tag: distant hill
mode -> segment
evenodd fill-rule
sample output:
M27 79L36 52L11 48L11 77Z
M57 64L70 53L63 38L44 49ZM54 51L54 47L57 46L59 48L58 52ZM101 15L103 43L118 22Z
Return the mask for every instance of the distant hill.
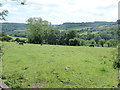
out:
M8 32L9 31L20 30L24 30L28 29L27 25L24 23L0 23L2 26L2 31Z
M80 27L96 27L104 25L115 25L118 23L116 22L107 22L103 21L105 22L101 21L96 21L94 22L83 22L79 23L71 22L66 22L60 25L54 25L56 29L66 29ZM28 29L28 27L25 23L0 23L1 24L2 24L2 30L6 32L10 31L19 30L24 30Z
M56 28L59 29L65 29L79 27L96 27L104 25L116 25L118 23L116 22L107 22L103 21L105 22L101 21L97 21L93 22L84 22L80 23L70 22L66 22L60 25L56 25Z
M107 34L116 35L117 25L118 22L110 22L100 21L97 21L93 22L83 22L79 23L71 22L66 22L62 24L58 25L54 25L54 28L59 30L60 32L64 33L71 30L74 30L78 33L76 34L82 35L86 35L88 33L94 34L98 34L100 35L102 33L107 36ZM27 25L24 23L2 23L2 31L5 31L8 35L18 37L27 37L28 33L26 30L29 29Z

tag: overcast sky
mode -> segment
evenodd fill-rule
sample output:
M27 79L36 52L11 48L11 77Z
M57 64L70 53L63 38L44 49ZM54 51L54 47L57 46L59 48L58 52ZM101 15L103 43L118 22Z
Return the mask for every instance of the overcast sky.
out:
M26 22L26 20L30 17L40 17L44 20L46 20L52 23L53 24L61 24L64 22L84 22L101 21L116 21L118 18L118 4L119 0L28 0L26 1L26 5L20 5L20 3L15 1L5 0L0 0L1 3L3 3L3 7L0 9L5 9L9 10L8 18L7 16L6 18L7 22Z

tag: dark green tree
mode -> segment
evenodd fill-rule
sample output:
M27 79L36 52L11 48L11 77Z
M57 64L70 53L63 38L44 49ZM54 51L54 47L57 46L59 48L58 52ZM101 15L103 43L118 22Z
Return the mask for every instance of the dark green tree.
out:
M75 46L74 39L69 39L69 45L74 46Z
M103 47L104 47L105 41L104 39L100 39L99 42L99 44Z
M75 46L79 46L80 44L80 39L78 38L74 38L74 44Z
M60 32L57 30L50 30L49 33L47 42L49 43L47 44L55 44L53 45L59 44L59 42Z
M36 17L32 18L30 18L27 20L29 29L29 33L28 40L30 43L41 44L42 45L45 35L45 32L49 30L52 30L53 27L50 22L46 21L47 20L42 20L42 18Z
M111 40L107 40L112 44L110 45L114 47L117 46L117 40L115 39L109 39Z
M84 39L80 39L80 46L82 46L86 45L86 41Z
M96 43L94 39L91 39L90 41L92 45L96 45Z
M66 45L66 33L62 34L61 33L59 40L59 44L62 45Z
M113 46L112 45L112 43L108 40L106 43L108 46L109 47Z
M101 38L101 37L97 34L94 35L94 39L96 43L97 45L98 43Z
M76 36L76 32L72 30L73 31L69 31L66 35L66 44L69 45L69 39L74 39Z
M69 39L69 45L74 46L79 46L80 44L80 39L79 38L75 38L73 39Z

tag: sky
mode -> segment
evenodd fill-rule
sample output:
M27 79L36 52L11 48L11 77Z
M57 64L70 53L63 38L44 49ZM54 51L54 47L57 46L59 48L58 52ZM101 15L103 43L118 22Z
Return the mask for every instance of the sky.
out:
M5 22L13 22L22 23L26 23L27 19L28 19L31 17L40 17L44 20L46 20L52 23L53 24L61 24L65 22L85 22L102 21L117 21L118 17L118 4L119 0L26 0L26 5L21 5L20 2L7 0L0 0L0 4L1 2L3 5L0 9L1 10L5 9L9 11L9 13L7 17L6 16L6 21L2 21Z

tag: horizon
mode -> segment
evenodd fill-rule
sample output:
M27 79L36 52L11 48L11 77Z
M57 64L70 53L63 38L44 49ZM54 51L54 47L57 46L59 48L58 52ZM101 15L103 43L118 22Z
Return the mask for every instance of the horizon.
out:
M70 23L92 23L101 22L105 23L103 22L109 22L107 23L112 22L117 22L117 20L115 21L97 21L85 22L64 22L61 24ZM16 23L23 24L27 24L27 21L26 23L22 22L0 22L1 23ZM62 25L60 24L51 24L54 25Z

